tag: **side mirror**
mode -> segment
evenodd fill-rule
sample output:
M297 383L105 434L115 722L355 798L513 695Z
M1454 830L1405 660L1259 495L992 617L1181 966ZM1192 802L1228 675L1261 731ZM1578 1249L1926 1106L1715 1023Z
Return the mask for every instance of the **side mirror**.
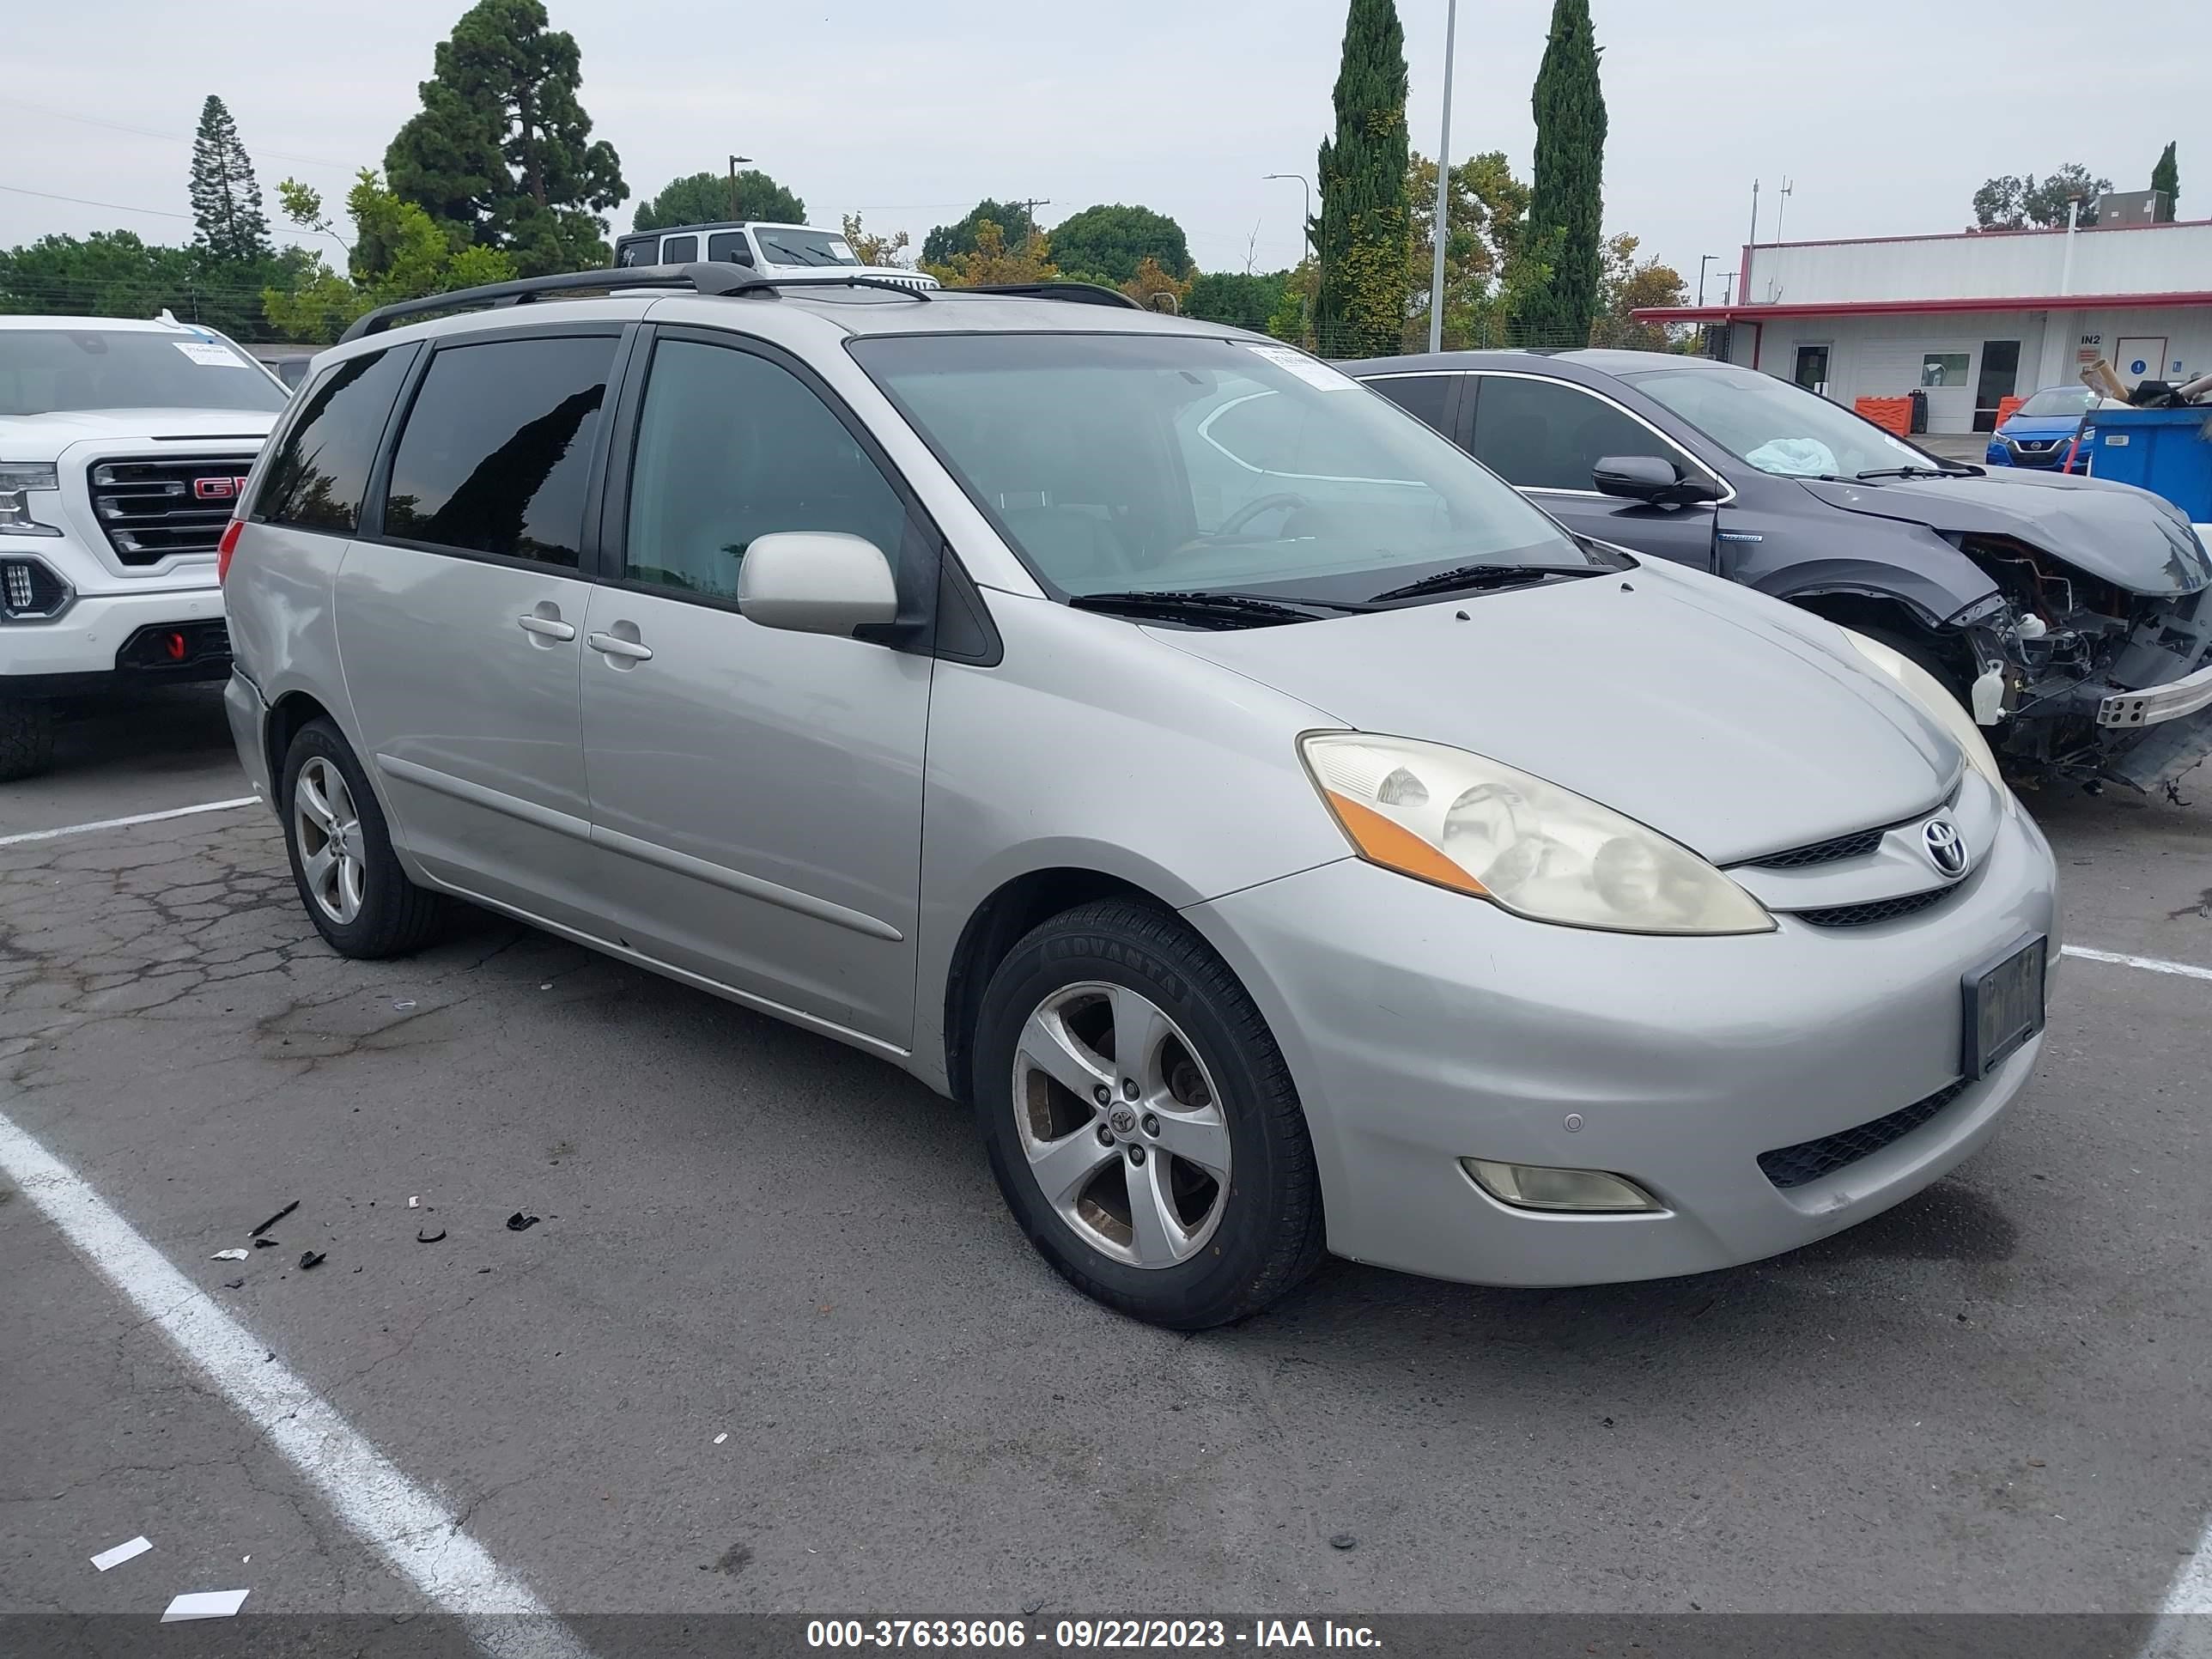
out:
M894 574L884 552L866 538L844 533L797 532L767 534L755 538L747 548L739 568L737 599L740 613L762 627L848 637L862 626L890 624L896 620L898 603Z
M1600 459L1591 472L1594 484L1599 493L1660 505L1674 505L1717 499L1717 493L1704 480L1689 477L1675 465L1655 455L1605 457Z

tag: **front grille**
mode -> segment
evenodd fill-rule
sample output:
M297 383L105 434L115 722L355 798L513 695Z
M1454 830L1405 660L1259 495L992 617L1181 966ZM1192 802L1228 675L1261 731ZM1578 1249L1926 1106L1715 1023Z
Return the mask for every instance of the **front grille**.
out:
M246 456L104 461L93 465L87 480L94 513L118 559L126 565L149 565L178 555L212 555L234 507L253 458Z
M1871 925L1914 915L1942 902L1954 890L1948 887L1934 889L1920 893L1844 906L1791 912L1799 920L1822 927L1854 927Z
M2048 451L2056 446L2060 441L2057 439L2048 438L2045 439L2021 439L2009 441L2019 452L2025 453L2038 453Z
M1881 1150L1929 1122L1966 1089L1969 1082L1961 1079L1920 1101L1885 1116L1827 1136L1769 1152L1758 1157L1759 1167L1776 1188L1787 1190L1824 1177Z
M1882 829L1870 829L1765 856L1752 861L1758 867L1771 869L1802 868L1870 854L1880 848L1885 832Z

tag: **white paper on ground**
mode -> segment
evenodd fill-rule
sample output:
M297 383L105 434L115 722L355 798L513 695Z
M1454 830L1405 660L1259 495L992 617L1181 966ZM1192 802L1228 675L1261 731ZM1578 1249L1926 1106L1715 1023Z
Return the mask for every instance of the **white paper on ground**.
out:
M718 1445L724 1443L728 1438L728 1433L725 1431L715 1436L713 1443Z
M1291 348L1282 346L1249 345L1247 349L1322 390L1331 392L1358 391L1360 383L1346 374Z
M152 1547L147 1537L141 1535L90 1557L91 1563L98 1571L104 1572L150 1550Z
M248 1589L183 1593L173 1598L161 1616L161 1623L234 1616L250 1593Z
M241 1248L233 1248L216 1252L210 1259L220 1261L240 1261L246 1260L250 1254L247 1249Z

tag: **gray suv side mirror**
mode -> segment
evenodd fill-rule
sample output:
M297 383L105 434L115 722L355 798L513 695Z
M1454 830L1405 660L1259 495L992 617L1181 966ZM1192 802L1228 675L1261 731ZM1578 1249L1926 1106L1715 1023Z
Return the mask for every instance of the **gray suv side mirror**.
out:
M1601 494L1644 501L1656 505L1676 505L1717 499L1718 495L1704 480L1686 476L1679 466L1656 455L1608 456L1600 459L1591 472L1594 486Z
M864 538L837 532L793 532L761 535L748 545L739 568L737 599L741 614L763 627L849 637L860 626L891 624L896 618L898 605L894 574L884 552Z

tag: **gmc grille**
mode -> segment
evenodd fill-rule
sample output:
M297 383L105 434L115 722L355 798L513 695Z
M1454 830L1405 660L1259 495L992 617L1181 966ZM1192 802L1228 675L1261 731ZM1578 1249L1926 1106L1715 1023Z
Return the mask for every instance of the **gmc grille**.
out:
M118 558L126 565L147 566L178 555L213 555L254 459L245 456L106 461L93 465L87 478L93 511Z

